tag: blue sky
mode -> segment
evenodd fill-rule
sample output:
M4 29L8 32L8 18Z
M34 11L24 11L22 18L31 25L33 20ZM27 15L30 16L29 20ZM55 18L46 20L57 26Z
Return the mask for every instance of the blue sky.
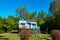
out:
M48 12L49 6L51 1L54 1L52 0L0 0L0 16L4 17L8 17L10 15L16 16L16 11L15 13L16 8L21 7L25 7L23 6L27 7L27 9L31 12L36 11L34 10L39 11L43 10L47 12Z

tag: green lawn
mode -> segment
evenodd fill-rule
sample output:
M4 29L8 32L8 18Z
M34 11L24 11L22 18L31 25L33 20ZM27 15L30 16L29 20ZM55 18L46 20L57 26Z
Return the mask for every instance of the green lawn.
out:
M7 33L3 33L5 34L0 34L1 35L5 36L6 37L10 39L8 40L20 40L20 38L19 34ZM51 40L51 39L50 35L44 34L45 35L41 34L37 36L32 36L28 39L31 40L42 40L42 38L46 38L50 40Z
M6 37L10 39L8 40L20 40L20 38L18 34L6 33L2 33L4 34L0 34L1 35L5 36Z

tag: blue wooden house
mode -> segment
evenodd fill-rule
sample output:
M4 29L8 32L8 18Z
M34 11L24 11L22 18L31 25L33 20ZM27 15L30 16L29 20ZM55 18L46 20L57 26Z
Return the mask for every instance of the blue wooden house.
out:
M29 29L34 29L32 30L36 33L40 33L40 26L37 26L37 22L35 21L29 20L31 21L21 20L19 22L19 30L20 28Z

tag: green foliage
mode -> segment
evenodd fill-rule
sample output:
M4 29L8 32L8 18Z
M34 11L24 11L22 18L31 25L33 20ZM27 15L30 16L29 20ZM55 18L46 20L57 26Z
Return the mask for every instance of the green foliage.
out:
M25 7L20 8L22 7L20 7L16 9L16 12L20 15L18 16L22 19L29 20L36 20L36 11L32 13L28 12L27 8Z
M0 33L9 32L13 30L18 30L18 24L19 18L12 16L8 16L8 18L4 18L0 17Z
M54 29L59 29L60 31L60 20L59 22L60 18L60 7L59 3L60 5L60 0L53 0L55 1L50 3L50 7L49 10L50 14L53 14L51 15L47 17L46 16L45 23L43 24L44 28L46 26L49 30L49 32Z
M60 0L54 0L54 1L50 3L50 8L49 9L50 13L54 14L56 10L57 11L60 7Z
M41 25L45 23L43 22L38 22L38 25L42 26Z

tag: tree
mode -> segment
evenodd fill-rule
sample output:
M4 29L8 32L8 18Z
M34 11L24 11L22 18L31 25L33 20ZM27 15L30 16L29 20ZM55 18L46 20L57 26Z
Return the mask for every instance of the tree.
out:
M51 14L55 14L53 13L58 10L59 8L60 10L60 0L54 0L54 1L50 3L49 13L50 12Z
M0 33L2 33L3 32L2 27L3 29L2 25L3 27L2 23L2 19L3 20L1 16L0 17Z
M14 30L18 30L19 26L18 28L19 24L20 23L18 23L20 19L18 18L20 17L15 17L14 24L15 22L14 26Z
M4 18L6 17L2 18L0 15L0 33L5 32L11 32L13 30L18 30L18 27L19 17L9 16L7 17L9 18Z
M59 25L60 23L59 19L60 21L60 7L59 3L60 5L60 0L53 0L55 1L50 3L50 7L49 10L50 14L51 14L53 15L49 15L51 16L47 18L47 21L45 21L45 25L48 26L49 30L50 31L56 29L60 29L60 25Z
M38 25L42 26L41 25L45 22L46 15L47 17L46 11L45 13L42 9L42 11L39 11L38 14L37 19Z
M29 13L26 7L22 7L24 8L18 8L17 7L16 12L18 12L19 16L21 19L30 20L36 20L36 11L33 13Z

